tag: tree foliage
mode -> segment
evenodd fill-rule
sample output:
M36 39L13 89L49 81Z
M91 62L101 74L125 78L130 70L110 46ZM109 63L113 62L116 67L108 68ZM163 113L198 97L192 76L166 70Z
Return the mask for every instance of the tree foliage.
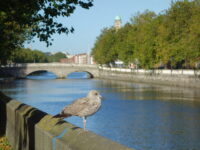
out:
M195 63L199 61L200 57L200 0L195 0L191 1L187 0L182 0L180 1L172 2L171 7L167 10L157 15L153 12L148 10L142 13L139 13L132 17L130 23L128 23L120 29L116 31L113 27L105 29L108 31L113 31L111 32L107 32L103 31L97 39L94 47L92 53L96 61L101 64L107 64L117 60L121 60L127 64L130 63L134 63L137 59L142 68L155 68L164 65L165 67L182 68L191 68L195 66ZM110 57L114 53L114 57Z
M52 55L47 55L41 51L39 50L32 50L28 48L20 48L18 49L13 52L10 60L14 63L42 63L55 62L59 62L61 58L66 58L66 55L64 53L60 52L58 52Z
M58 52L50 56L48 56L48 62L58 62L61 60L59 59L66 58L66 55L65 54L61 52Z
M118 57L117 54L116 50L113 47L114 43L116 43L115 40L115 30L111 28L112 29L108 29L106 28L102 30L102 34L97 38L97 41L94 46L93 50L92 54L93 53L95 60L101 64L106 64L110 62L114 62L117 58Z
M67 33L75 31L73 27L69 27L63 26L62 22L59 22L57 18L61 16L62 17L69 17L75 10L77 6L88 9L92 6L92 0L10 0L8 1L0 1L0 64L5 64L11 55L13 51L21 46L24 41L33 37L36 36L42 41L46 42L47 46L51 45L52 35L55 33Z
M16 52L15 50L11 57L12 62L17 63L37 63L48 62L48 60L44 53L38 50L32 50L28 48L19 48L21 49L17 49Z

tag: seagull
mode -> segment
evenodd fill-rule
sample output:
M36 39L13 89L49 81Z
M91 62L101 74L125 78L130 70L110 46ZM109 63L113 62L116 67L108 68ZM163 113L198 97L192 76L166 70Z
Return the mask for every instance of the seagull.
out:
M87 95L87 97L80 98L75 100L70 104L64 107L60 113L53 117L63 119L72 116L78 116L82 118L83 119L83 123L84 131L86 131L86 121L87 117L92 115L94 114L100 109L101 105L101 100L102 98L98 91L94 90L91 90Z

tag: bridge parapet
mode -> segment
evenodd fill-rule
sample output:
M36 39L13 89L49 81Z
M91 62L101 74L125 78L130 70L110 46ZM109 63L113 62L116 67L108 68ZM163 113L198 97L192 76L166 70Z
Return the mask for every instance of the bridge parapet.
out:
M82 64L75 64L59 63L19 63L17 64L10 64L5 66L1 66L4 68L11 67L41 67L39 66L44 67L44 66L47 67L58 67L62 66L71 67L85 67L94 68L98 68L98 65Z
M28 63L26 64L15 64L4 66L2 67L0 71L8 74L11 76L18 78L23 78L30 74L30 73L38 71L48 71L54 73L57 77L58 78L65 78L69 73L74 72L85 72L89 73L92 77L98 77L99 75L99 70L97 65L78 64L73 64L55 63Z

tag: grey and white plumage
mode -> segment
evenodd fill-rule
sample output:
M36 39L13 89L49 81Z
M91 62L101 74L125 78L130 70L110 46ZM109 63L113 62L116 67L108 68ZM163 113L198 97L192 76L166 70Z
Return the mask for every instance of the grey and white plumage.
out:
M63 119L67 117L74 116L78 116L83 118L84 131L86 128L86 119L87 117L92 115L98 111L101 106L101 98L102 98L98 91L94 90L91 90L87 95L87 97L77 99L70 104L64 107L60 114L59 114L55 116L54 117Z

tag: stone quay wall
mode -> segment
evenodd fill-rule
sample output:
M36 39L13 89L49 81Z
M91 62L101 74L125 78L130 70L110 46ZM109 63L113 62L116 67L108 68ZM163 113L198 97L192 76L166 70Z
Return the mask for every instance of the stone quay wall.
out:
M89 131L86 131L67 122L54 118L50 115L37 109L30 106L22 103L7 96L0 92L0 136L5 135L8 139L10 143L14 150L131 150L131 149L105 138L104 138Z
M160 84L165 85L176 86L194 88L200 88L200 70L160 70L162 69L156 70L149 70L137 69L139 70L134 69L114 68L99 67L99 78L106 79L115 80L119 80L133 82L143 83Z

